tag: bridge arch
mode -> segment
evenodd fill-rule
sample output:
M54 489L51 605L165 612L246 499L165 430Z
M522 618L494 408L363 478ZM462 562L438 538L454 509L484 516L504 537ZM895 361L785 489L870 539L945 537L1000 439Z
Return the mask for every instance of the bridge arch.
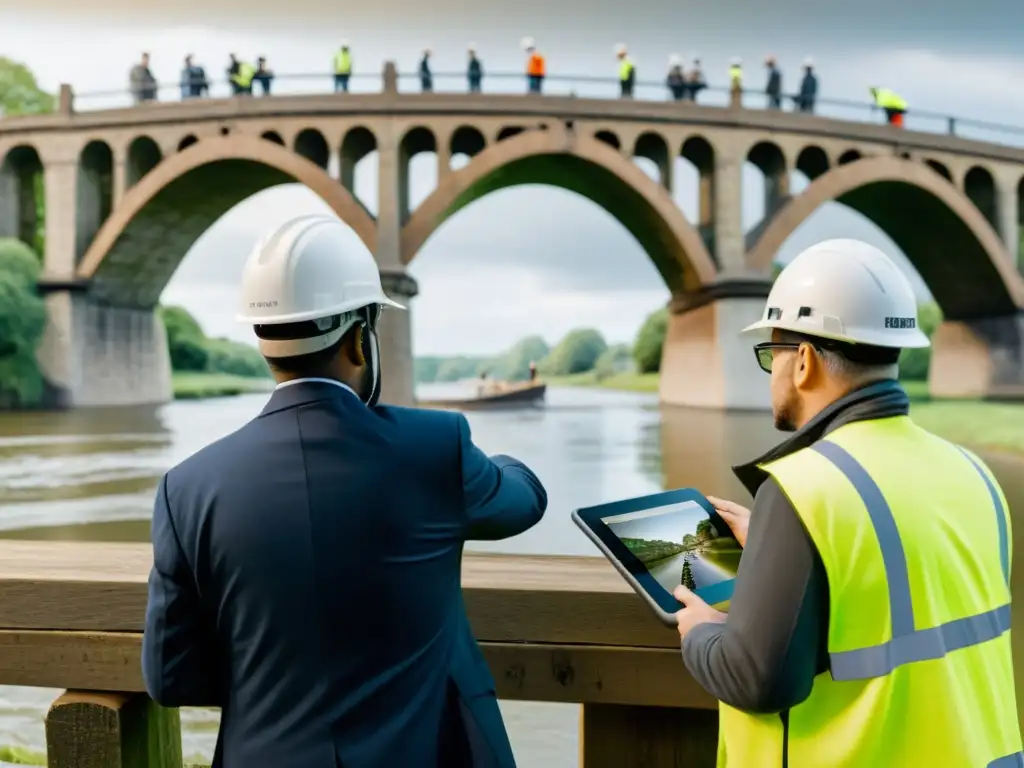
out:
M562 129L528 131L485 148L465 167L446 176L410 217L401 234L401 259L403 264L410 263L430 236L453 214L488 193L523 184L546 184L577 193L600 206L627 228L645 250L673 293L696 290L714 281L716 269L701 237L676 206L668 192L618 151L596 138L567 134Z
M90 292L96 299L118 306L152 307L191 245L221 216L244 199L267 188L288 183L301 183L321 198L339 218L349 224L372 252L376 249L376 222L345 188L314 163L270 141L254 136L238 134L207 138L165 159L126 193L121 203L101 227L78 266L77 277L90 281Z
M892 157L875 157L836 167L811 183L803 193L790 200L765 230L746 258L749 268L766 272L783 243L824 203L834 201L854 209L876 224L903 250L933 294L947 319L962 320L1019 312L1024 306L1024 280L1013 266L997 233L969 198L925 164Z

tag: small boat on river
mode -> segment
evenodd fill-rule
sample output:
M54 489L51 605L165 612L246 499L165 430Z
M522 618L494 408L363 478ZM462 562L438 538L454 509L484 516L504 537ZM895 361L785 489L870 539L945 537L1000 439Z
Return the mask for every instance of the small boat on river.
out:
M488 409L533 407L541 405L545 398L546 384L536 380L531 381L514 383L493 381L483 382L478 385L475 396L438 400L419 400L417 405L421 407L460 410L479 410Z

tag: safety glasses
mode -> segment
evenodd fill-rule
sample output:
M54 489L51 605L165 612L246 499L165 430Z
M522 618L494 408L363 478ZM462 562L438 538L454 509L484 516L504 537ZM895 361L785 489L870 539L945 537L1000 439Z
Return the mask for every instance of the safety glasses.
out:
M795 350L800 347L801 343L786 342L763 342L755 345L753 349L759 366L761 370L767 373L771 373L775 349L784 349Z

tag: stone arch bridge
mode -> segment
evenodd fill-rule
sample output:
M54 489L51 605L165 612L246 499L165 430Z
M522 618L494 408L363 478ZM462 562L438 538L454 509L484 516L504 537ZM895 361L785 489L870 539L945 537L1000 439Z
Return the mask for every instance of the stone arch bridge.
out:
M153 308L187 250L216 219L247 196L277 184L304 183L360 235L377 257L388 291L407 303L418 291L405 269L442 221L484 194L513 185L539 183L563 187L593 200L623 224L644 248L672 293L670 324L663 357L662 401L704 407L757 408L766 406L767 388L756 376L749 347L735 332L759 315L770 283L772 261L780 245L822 204L836 200L862 213L892 237L918 269L945 314L937 335L931 385L936 394L974 396L1024 388L1024 283L1017 260L1024 205L1024 150L968 140L798 114L680 104L481 94L398 94L391 65L387 66L382 93L208 100L76 113L70 88L63 87L58 114L0 119L0 234L32 241L45 230L44 282L51 321L38 358L64 405L114 405L159 402L170 397L169 363L163 329ZM411 313L389 313L382 329L387 401L412 402ZM765 217L747 233L741 223L742 165L749 160L765 173ZM699 214L689 222L672 199L674 160L681 155L699 175ZM437 153L437 188L413 210L409 194L409 161L423 152ZM355 194L355 166L372 152L377 152L379 199L373 216ZM789 194L790 171L796 169L811 181L800 195ZM633 162L647 157L659 171L654 179ZM46 220L34 202L42 184ZM469 160L456 170L450 161L458 154Z

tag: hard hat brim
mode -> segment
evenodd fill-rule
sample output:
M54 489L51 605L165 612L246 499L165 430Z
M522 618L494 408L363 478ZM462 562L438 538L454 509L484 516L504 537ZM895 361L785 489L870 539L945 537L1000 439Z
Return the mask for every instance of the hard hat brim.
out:
M761 319L743 328L740 334L750 334L780 330L803 334L808 336L847 343L899 349L927 348L931 346L929 338L919 329L907 329L903 331L876 331L868 329L852 329L841 334L828 332L820 328L799 323Z
M235 317L237 322L255 325L274 325L301 322L337 315L352 311L371 304L377 304L384 307L406 311L406 307L381 294L372 301L368 302L364 300L354 304L345 304L299 313L291 313L269 316L240 313Z

